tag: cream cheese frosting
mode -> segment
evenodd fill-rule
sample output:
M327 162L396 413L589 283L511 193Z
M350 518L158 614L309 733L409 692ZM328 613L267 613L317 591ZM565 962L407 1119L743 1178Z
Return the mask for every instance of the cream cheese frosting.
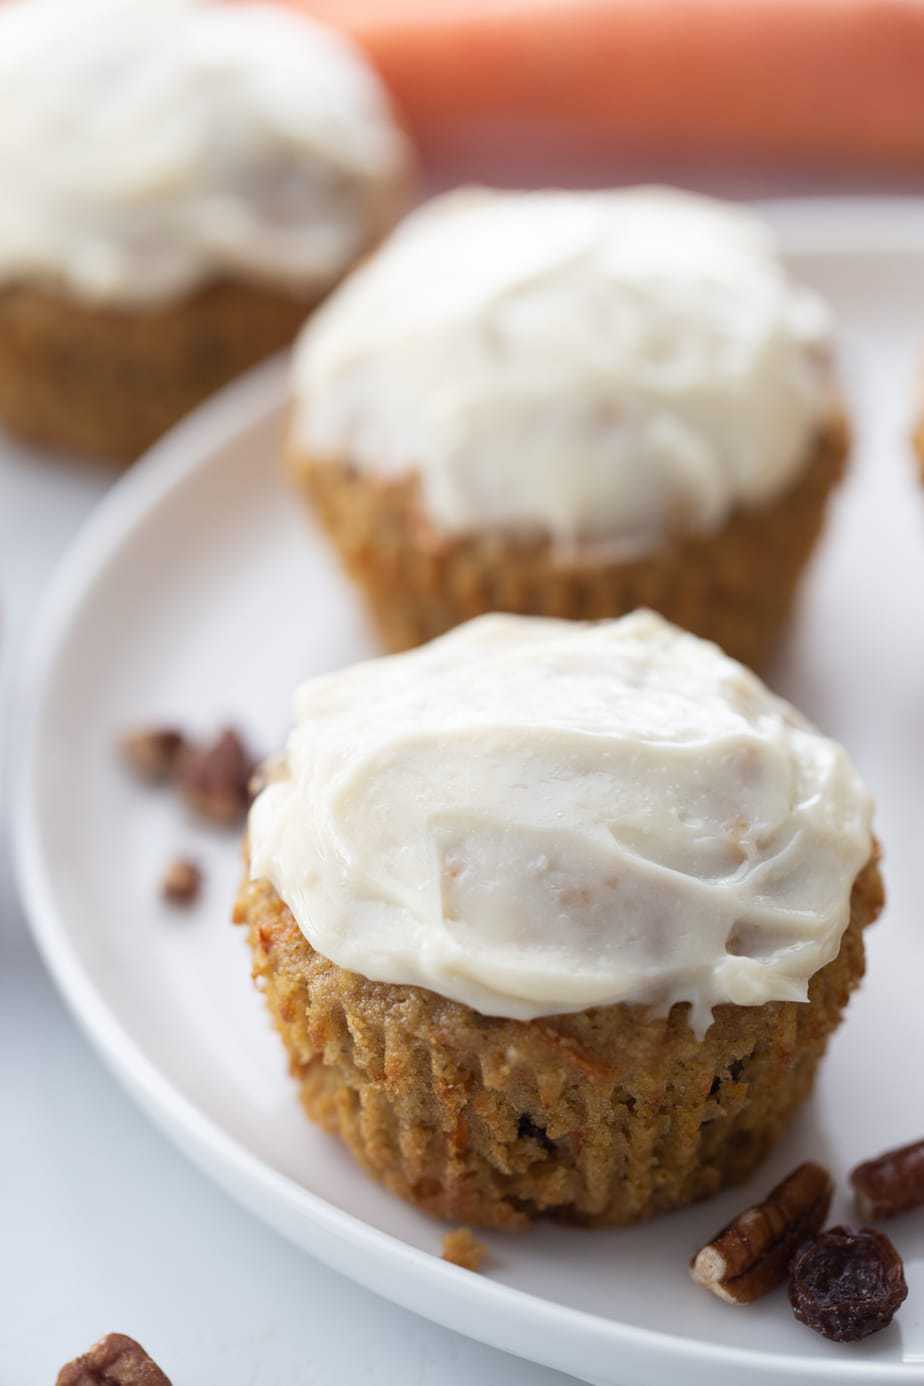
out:
M413 214L307 327L297 347L293 447L385 477L418 474L423 512L436 530L450 535L493 527L550 534L561 547L600 540L630 558L681 532L712 533L736 506L759 506L787 488L810 458L814 437L831 411L829 314L818 297L788 281L767 227L744 209L662 187L618 191L511 193L469 188L440 197Z
M420 649L313 678L296 695L296 718L280 776L260 793L250 814L251 875L269 880L314 948L337 964L374 980L419 985L490 1015L527 1019L623 1001L668 1009L674 1002L691 1002L691 1022L701 1036L720 1002L754 1006L773 1000L805 1001L810 977L836 955L849 918L852 884L872 851L870 798L846 753L719 649L642 610L619 620L594 625L503 615L481 617Z
M411 164L408 144L391 117L382 85L348 40L307 18L267 4L211 4L180 0L9 0L0 6L0 171L6 191L0 205L0 281L47 278L86 298L122 303L175 296L222 274L280 283L309 295L329 286L386 231L403 207Z

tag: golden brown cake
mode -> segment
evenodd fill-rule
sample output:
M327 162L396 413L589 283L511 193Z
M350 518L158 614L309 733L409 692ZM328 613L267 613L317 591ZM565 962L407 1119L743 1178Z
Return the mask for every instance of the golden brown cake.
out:
M788 281L764 226L738 208L663 189L627 189L612 193L502 193L468 189L437 199L412 215L307 326L296 347L292 416L286 450L288 470L355 580L388 649L405 649L491 610L582 619L613 617L645 604L753 666L765 662L783 629L847 455L849 430L832 381L830 323L819 299Z
M685 537L633 561L608 560L593 549L561 556L549 538L519 539L514 535L479 533L445 537L429 527L421 510L416 479L381 480L342 463L318 461L293 448L288 468L332 541L349 576L357 583L385 648L395 652L424 642L477 615L493 611L581 619L617 617L644 605L702 638L709 639L752 668L763 669L773 652L794 604L799 583L822 530L831 494L843 473L849 446L846 420L833 417L813 444L811 460L787 492L758 508L737 510L716 535Z
M248 930L254 968L309 1117L341 1137L363 1167L394 1192L441 1218L509 1228L543 1214L599 1225L632 1222L705 1197L747 1176L773 1145L810 1089L828 1040L864 970L863 932L883 902L868 796L845 753L715 648L643 612L597 626L514 617L483 617L418 650L313 679L301 688L285 761L250 811L248 871L234 915Z
M11 431L34 443L123 462L131 462L175 422L235 376L289 343L312 306L311 302L270 287L227 281L203 288L177 302L127 309L86 303L39 286L0 286L0 418Z
M259 4L126 5L119 0L87 0L78 7L20 2L0 6L0 174L12 194L0 209L0 421L28 440L127 462L218 386L291 341L310 310L381 238L405 209L413 180L409 147L390 114L383 87L350 42L295 11Z
M342 1139L362 1166L394 1193L439 1217L495 1227L514 1227L543 1214L595 1225L631 1223L703 1198L747 1178L782 1134L795 1108L807 1097L828 1041L864 971L863 929L877 917L883 902L880 874L873 859L855 881L850 922L837 957L811 979L808 1003L772 1002L759 1007L720 1006L702 1043L695 1039L684 1004L658 1020L622 1004L526 1022L489 1018L425 989L376 983L336 966L315 952L267 881L245 882L237 901L236 919L247 925L255 977L263 991L308 1116Z

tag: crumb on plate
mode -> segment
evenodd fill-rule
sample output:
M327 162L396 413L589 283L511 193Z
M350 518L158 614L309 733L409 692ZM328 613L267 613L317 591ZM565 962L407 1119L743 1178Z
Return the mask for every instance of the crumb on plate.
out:
M475 1272L479 1271L489 1254L486 1246L475 1237L469 1228L461 1227L447 1232L443 1238L441 1255L444 1260L458 1266Z

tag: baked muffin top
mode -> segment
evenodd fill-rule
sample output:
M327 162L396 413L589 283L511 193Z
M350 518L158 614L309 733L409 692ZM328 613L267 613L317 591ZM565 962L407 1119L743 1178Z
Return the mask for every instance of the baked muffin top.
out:
M500 614L479 618L420 649L311 679L301 688L282 773L257 798L250 815L251 873L272 883L313 947L337 964L376 980L420 985L486 1013L524 1019L622 1001L665 1008L687 1000L697 1032L707 1029L714 1004L806 999L808 979L836 954L849 917L852 884L872 852L870 798L848 757L742 666L648 611L592 625Z
M618 556L646 553L676 534L714 532L736 506L759 506L787 488L809 461L814 438L831 412L829 315L817 296L788 282L767 227L741 208L661 187L609 192L502 192L468 188L436 199L409 217L374 257L356 272L305 330L296 351L294 447L383 476L419 475L422 514L439 532L452 534L498 528L549 535L561 546L604 544Z
M0 204L0 280L45 280L81 297L120 303L170 298L219 275L270 281L310 295L324 289L385 232L404 206L411 164L408 144L391 117L382 86L350 42L304 16L267 4L211 4L188 0L10 0L0 6L0 176L8 192Z

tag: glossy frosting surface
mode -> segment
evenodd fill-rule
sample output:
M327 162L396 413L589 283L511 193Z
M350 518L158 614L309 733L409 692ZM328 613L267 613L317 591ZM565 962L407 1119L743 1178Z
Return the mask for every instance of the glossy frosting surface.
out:
M328 286L387 229L402 208L410 166L408 146L392 120L382 87L357 50L329 29L275 5L198 3L194 0L10 0L0 6L0 175L7 191L0 205L0 280L48 280L86 298L122 302L170 297L221 274L276 282L309 294Z
M308 681L299 692L283 772L256 800L250 815L251 874L270 880L314 948L340 965L373 979L420 985L489 1014L525 1019L619 1001L665 1007L688 1000L697 1032L707 1029L714 1004L806 999L809 977L836 954L848 919L852 883L871 853L870 798L845 752L718 650L645 611L595 626L512 616L481 617L417 651L376 660Z

